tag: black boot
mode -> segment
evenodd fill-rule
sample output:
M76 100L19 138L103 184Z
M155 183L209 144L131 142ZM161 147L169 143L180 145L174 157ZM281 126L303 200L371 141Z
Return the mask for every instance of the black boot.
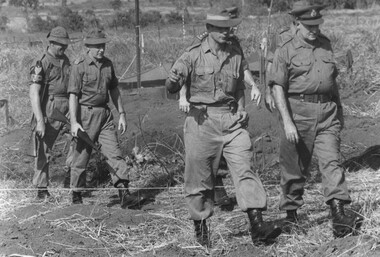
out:
M36 201L41 202L49 200L51 196L46 187L39 187L37 191Z
M262 211L258 209L257 208L256 211L253 209L247 211L248 216L251 226L251 235L252 241L254 244L258 244L263 243L268 244L273 243L276 238L280 235L282 231L281 228L271 224L264 222L262 216Z
M344 209L344 201L343 201L336 199L332 199L329 203L331 210L333 226L333 234L334 236L339 238L344 237L349 234L351 233L355 233L361 226L363 221L363 217L355 214L356 215L349 216L345 214Z
M223 206L230 207L232 203L232 202L228 195L227 194L226 190L225 190L223 182L222 177L217 175L215 179L214 201L215 205L223 207Z
M127 200L127 198L130 193L128 187L129 189L129 180L119 180L114 186L117 188L119 188L118 193L119 193L120 203L120 204L122 208L125 204Z
M64 188L70 188L71 171L70 167L66 166L65 165L64 172L65 170L64 181Z
M287 210L287 215L284 222L283 231L287 233L291 233L297 225L298 223L298 219L297 210Z
M208 247L210 247L209 237L208 233L208 229L206 224L206 220L194 220L195 234L197 242L203 246Z
M81 192L73 192L72 195L72 203L75 204L83 204L82 196Z

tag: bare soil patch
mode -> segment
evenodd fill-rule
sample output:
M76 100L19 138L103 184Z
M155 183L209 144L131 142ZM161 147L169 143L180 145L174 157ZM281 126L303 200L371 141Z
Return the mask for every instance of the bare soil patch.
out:
M305 196L306 206L301 209L300 216L304 219L303 232L293 235L281 235L277 243L271 246L253 246L248 232L248 222L244 214L240 212L237 206L228 211L217 208L210 222L212 249L207 250L197 244L193 237L193 228L184 203L181 180L172 174L166 174L163 165L171 169L181 169L180 154L183 150L181 142L182 128L185 116L179 111L177 101L165 99L159 91L154 93L147 92L136 95L123 93L124 104L128 113L129 131L120 137L120 142L126 155L131 155L132 147L139 146L141 151L152 142L157 146L152 152L161 160L148 163L141 174L138 169L134 170L135 181L131 183L131 192L135 194L150 192L146 187L152 185L157 187L149 196L150 200L132 208L120 208L117 202L117 191L107 185L91 193L91 197L85 198L83 205L71 205L70 191L62 187L65 155L61 153L62 145L55 148L52 164L51 191L53 198L51 202L39 204L33 203L34 191L14 191L3 194L1 206L8 206L1 215L0 226L0 256L19 254L35 256L204 256L210 255L217 256L379 256L378 239L372 236L373 230L358 236L335 240L332 236L328 209L323 203L319 180L315 180L308 184ZM268 193L269 205L265 218L280 223L285 215L278 211L279 184L278 177L279 172L277 155L280 131L276 114L271 115L264 107L257 108L254 104L248 102L247 109L250 114L250 123L249 128L254 146L255 169L260 173ZM348 159L359 155L369 146L380 144L378 120L370 117L356 117L348 114L342 136L344 158ZM8 133L0 138L0 143L6 151L1 154L9 167L25 169L25 176L31 178L33 161L24 155L29 131L25 128ZM375 170L347 174L354 202L362 211L367 207L368 197L379 197L374 192L380 179ZM292 244L304 244L304 252L288 252ZM235 195L229 175L225 180L229 196ZM317 234L321 234L319 244L309 244L308 240ZM370 213L377 217L377 206ZM168 160L164 155L172 157Z

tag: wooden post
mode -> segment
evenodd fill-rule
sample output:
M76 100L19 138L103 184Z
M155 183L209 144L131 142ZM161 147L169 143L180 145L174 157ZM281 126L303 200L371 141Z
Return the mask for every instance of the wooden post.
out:
M8 100L4 99L3 99L1 100L0 101L0 108L4 109L3 110L4 116L3 114L5 121L5 123L8 128L10 120L9 117L9 113Z
M135 27L136 35L136 59L137 77L137 88L140 89L141 85L141 73L140 46L140 32L139 13L139 0L135 0L135 4L136 20L136 29Z

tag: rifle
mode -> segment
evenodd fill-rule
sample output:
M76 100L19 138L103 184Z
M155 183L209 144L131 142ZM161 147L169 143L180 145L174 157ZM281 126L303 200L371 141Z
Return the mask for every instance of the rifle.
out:
M126 188L130 180L122 179L120 177L115 170L111 167L107 161L108 159L101 151L101 145L98 144L98 145L94 143L86 132L79 130L78 129L77 134L78 138L84 142L98 153L105 165L106 170L107 170L118 178L118 179L117 183L113 186L118 187L119 184L123 184ZM62 113L57 109L55 108L52 113L51 118L58 121L62 122L68 125L71 125L69 119Z

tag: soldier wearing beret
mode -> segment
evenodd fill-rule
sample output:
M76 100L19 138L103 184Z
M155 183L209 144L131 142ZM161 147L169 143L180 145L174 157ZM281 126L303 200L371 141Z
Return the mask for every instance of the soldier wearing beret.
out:
M101 143L101 151L106 156L108 164L116 171L117 175L111 174L114 185L122 188L119 193L122 206L127 191L129 174L128 165L123 158L117 139L116 129L113 120L113 116L108 106L110 96L119 114L118 128L123 134L127 128L125 113L122 103L120 93L118 87L118 81L111 60L104 56L106 43L109 41L103 31L98 29L92 29L87 34L84 40L84 44L86 48L86 55L82 56L74 62L70 77L68 92L70 95L69 101L71 125L71 133L76 138L78 130L86 131L92 141ZM79 188L85 187L86 181L86 174L85 170L91 154L92 148L79 139L75 142L71 170L71 187L74 188L72 198L72 203L77 204L82 203L82 196Z
M30 97L33 114L32 124L36 137L31 140L35 140L35 150L34 148L35 162L33 183L38 189L37 196L37 200L43 200L51 196L47 189L49 182L49 166L50 152L59 133L63 127L62 123L51 118L52 113L55 108L67 115L69 109L67 92L70 69L70 62L65 52L70 41L67 31L62 27L54 27L48 34L47 37L49 44L45 53L34 61L31 68ZM66 162L70 162L70 153Z
M178 92L183 86L187 87L189 96L188 100L191 106L186 118L184 128L184 135L186 155L185 164L185 197L190 213L190 217L194 222L195 232L197 240L201 245L209 246L208 230L206 220L213 215L215 181L221 157L225 158L235 186L237 202L242 211L247 212L251 227L251 238L254 243L263 242L271 242L280 235L281 229L269 223L263 221L262 212L267 206L267 200L266 193L258 176L251 168L252 146L249 134L245 128L249 118L245 110L245 100L243 78L244 74L241 49L235 45L227 43L229 37L230 29L241 23L241 18L231 18L229 14L224 12L215 14L209 13L205 22L208 35L206 39L199 43L188 48L175 63L170 71L166 84L168 91L172 93Z
M280 209L287 211L286 219L287 225L286 230L298 221L297 211L304 203L302 197L310 163L314 151L319 161L319 169L322 174L322 180L324 200L331 208L333 223L333 232L336 237L341 237L353 232L360 227L362 219L356 215L346 215L344 205L351 202L343 170L340 165L340 131L343 126L343 114L336 77L338 72L334 60L333 51L329 39L320 33L319 25L324 23L320 12L325 6L312 6L304 1L294 3L294 9L289 13L295 17L296 33L284 40L276 51L274 57L269 85L273 87L274 98L282 119L284 131L280 146L281 184L283 194L280 203Z

